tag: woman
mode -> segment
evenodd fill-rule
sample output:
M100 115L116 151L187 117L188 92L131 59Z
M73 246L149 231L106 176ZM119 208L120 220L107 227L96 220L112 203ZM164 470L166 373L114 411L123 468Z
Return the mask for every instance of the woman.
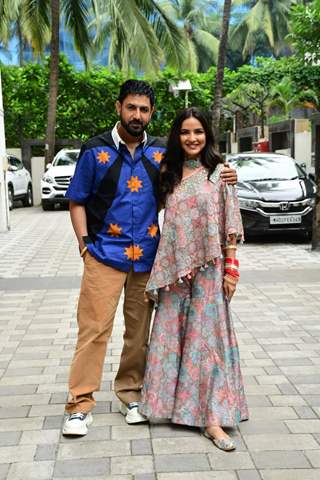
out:
M205 435L213 441L215 445L226 451L235 449L235 445L222 427L233 427L239 422L248 418L248 414L240 369L239 353L228 305L235 291L239 276L236 255L237 241L243 238L242 223L235 190L221 181L220 174L224 164L213 148L214 140L208 121L201 111L193 107L184 110L176 117L169 136L167 152L161 174L160 195L165 207L165 216L161 238L155 261L146 290L148 295L158 301L150 345L142 395L140 412L149 418L170 418L173 423L202 427Z

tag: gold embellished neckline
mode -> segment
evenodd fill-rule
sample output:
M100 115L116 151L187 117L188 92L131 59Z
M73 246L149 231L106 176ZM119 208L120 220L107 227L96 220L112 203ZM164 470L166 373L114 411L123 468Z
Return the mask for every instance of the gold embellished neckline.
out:
M202 165L199 167L195 170L194 170L182 178L181 181L187 180L187 179L201 171L205 169Z

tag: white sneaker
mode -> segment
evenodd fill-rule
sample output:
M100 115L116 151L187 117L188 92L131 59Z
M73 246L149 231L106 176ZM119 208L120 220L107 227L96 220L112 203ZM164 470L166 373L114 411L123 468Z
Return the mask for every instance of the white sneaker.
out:
M120 411L125 417L125 419L128 424L132 424L143 423L148 421L148 419L138 411L139 403L135 402L132 402L127 405L123 403L120 404Z
M76 412L78 413L73 413L69 415L66 419L62 430L62 434L66 436L70 435L79 436L84 436L89 432L87 427L93 423L93 418L91 412L87 413Z

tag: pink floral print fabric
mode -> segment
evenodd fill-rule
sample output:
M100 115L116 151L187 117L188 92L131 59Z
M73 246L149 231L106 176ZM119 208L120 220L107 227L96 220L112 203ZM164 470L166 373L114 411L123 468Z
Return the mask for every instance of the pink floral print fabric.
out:
M202 427L213 425L233 427L239 422L248 418L248 412L241 374L238 347L228 306L222 292L223 270L223 261L219 258L215 263L202 271L197 271L193 278L172 286L169 291L161 289L159 293L159 304L156 312L147 361L140 412L149 418L168 419L177 424Z
M152 296L156 297L158 289L173 284L198 268L220 257L222 253L221 246L225 245L230 234L236 234L240 240L243 236L243 230L236 192L235 188L222 182L219 176L224 165L219 163L209 180L207 170L202 167L186 178L176 187L174 192L168 197L165 208L164 222L159 245L149 281L145 290Z
M224 262L222 248L226 243L230 234L236 234L240 240L244 236L236 192L234 188L224 184L219 177L224 165L219 165L209 180L206 169L201 168L183 180L167 200L162 235L154 264L146 290L153 298L158 298L158 302L147 360L140 411L149 418L168 419L177 424L202 427L213 425L232 427L249 417L240 368L239 351L228 304L223 293Z

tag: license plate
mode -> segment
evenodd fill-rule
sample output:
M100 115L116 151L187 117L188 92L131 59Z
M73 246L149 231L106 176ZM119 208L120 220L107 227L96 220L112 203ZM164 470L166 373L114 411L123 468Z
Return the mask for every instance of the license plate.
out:
M270 219L270 223L271 225L284 224L300 224L302 220L301 219L301 215L289 215L283 216L279 215L281 216L271 216Z

